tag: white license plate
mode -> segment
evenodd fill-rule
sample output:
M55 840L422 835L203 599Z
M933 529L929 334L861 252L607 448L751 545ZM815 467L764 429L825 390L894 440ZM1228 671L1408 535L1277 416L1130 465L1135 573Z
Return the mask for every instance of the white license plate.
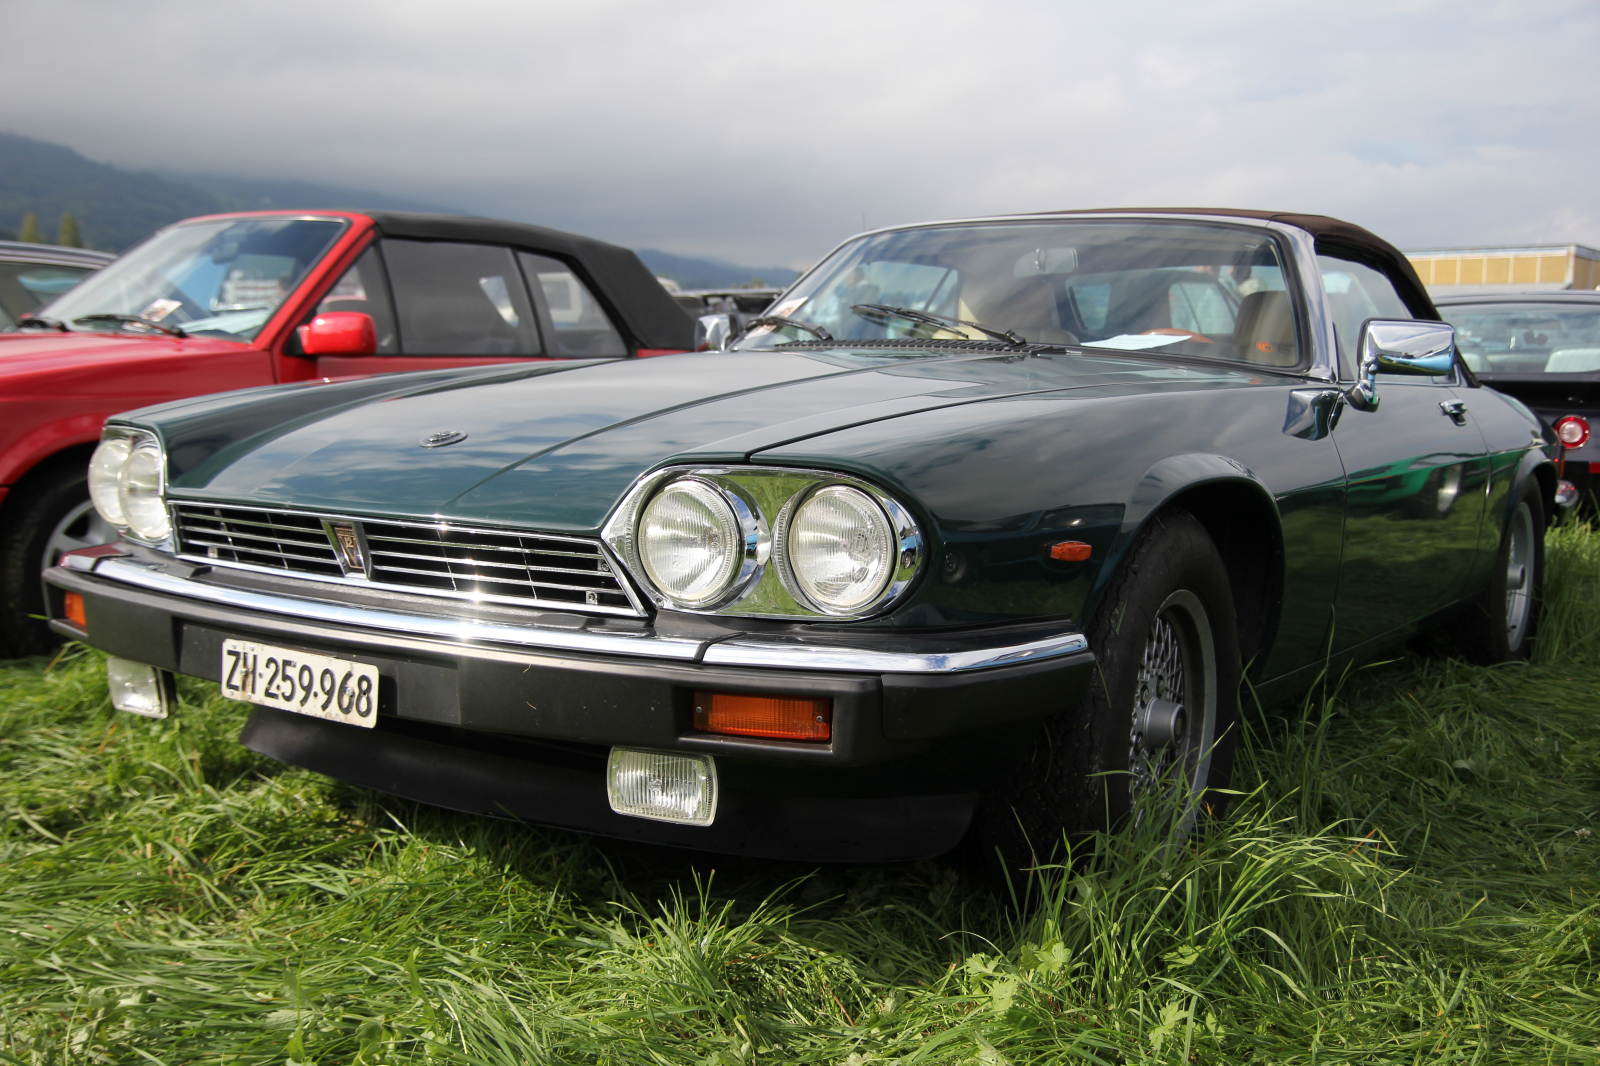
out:
M221 673L223 694L235 699L371 729L375 723L379 676L376 666L227 638L222 645Z

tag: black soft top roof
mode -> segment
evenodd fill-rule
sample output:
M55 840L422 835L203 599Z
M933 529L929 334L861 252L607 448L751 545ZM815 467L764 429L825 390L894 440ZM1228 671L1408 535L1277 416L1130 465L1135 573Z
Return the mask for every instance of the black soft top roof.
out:
M383 235L401 238L499 243L552 254L575 263L640 348L689 350L693 344L694 323L631 250L590 238L538 226L462 216L399 212L370 211L361 213L372 220Z
M1313 235L1318 250L1334 254L1343 254L1383 270L1396 280L1399 294L1413 314L1419 318L1437 320L1439 316L1432 300L1409 261L1400 250L1364 228L1329 216L1278 211L1224 208L1164 208L1107 208L1045 212L1049 214L1168 214L1225 216L1271 221L1294 226Z

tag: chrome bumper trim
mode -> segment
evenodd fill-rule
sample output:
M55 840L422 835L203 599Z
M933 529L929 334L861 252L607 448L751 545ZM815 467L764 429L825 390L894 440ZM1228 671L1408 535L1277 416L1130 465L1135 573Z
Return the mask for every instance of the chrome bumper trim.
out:
M704 642L644 634L634 635L499 624L358 607L208 585L161 572L121 558L106 558L93 570L97 576L172 595L322 622L338 623L458 642L483 641L571 651L691 661L697 658Z
M98 577L164 594L318 622L335 623L461 643L478 641L564 651L700 662L709 665L865 673L945 674L1043 661L1088 651L1088 641L1082 634L1066 633L1022 644L949 652L896 652L833 646L784 644L746 636L711 642L641 633L637 635L499 624L359 607L211 585L172 575L125 557L109 556L97 559L91 571ZM69 569L88 569L69 556Z
M930 674L953 673L1040 661L1088 651L1088 641L1082 634L1068 633L1020 645L940 653L891 652L863 649L774 643L751 638L734 638L710 645L702 661L708 665L751 666L833 671Z

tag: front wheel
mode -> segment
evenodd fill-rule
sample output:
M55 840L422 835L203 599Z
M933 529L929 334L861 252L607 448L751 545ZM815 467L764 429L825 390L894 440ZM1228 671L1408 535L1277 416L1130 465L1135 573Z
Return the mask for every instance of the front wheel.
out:
M1530 478L1521 485L1500 543L1487 589L1451 627L1451 634L1458 649L1468 660L1482 665L1525 660L1531 656L1539 622L1543 591L1545 519L1543 501L1537 482Z
M54 565L65 551L116 541L117 531L103 520L89 502L86 468L75 466L48 475L22 489L20 496L6 501L5 522L0 531L0 658L12 658L45 652L58 641L39 617L46 609L40 572Z
M1158 515L1139 539L1104 592L1087 631L1096 659L1096 674L1078 705L1047 721L1028 756L1004 782L984 797L975 826L976 843L985 853L997 851L1008 869L1017 870L1053 856L1064 839L1135 822L1152 812L1186 830L1214 798L1208 793L1227 786L1232 762L1240 669L1235 608L1222 558L1202 524L1186 512L1173 509Z

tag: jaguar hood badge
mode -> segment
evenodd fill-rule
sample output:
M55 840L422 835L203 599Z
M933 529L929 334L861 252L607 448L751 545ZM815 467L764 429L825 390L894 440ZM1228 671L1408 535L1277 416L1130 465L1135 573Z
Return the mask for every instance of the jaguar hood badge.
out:
M426 448L436 448L451 445L467 439L468 433L456 431L442 431L425 436L418 441L419 446Z

